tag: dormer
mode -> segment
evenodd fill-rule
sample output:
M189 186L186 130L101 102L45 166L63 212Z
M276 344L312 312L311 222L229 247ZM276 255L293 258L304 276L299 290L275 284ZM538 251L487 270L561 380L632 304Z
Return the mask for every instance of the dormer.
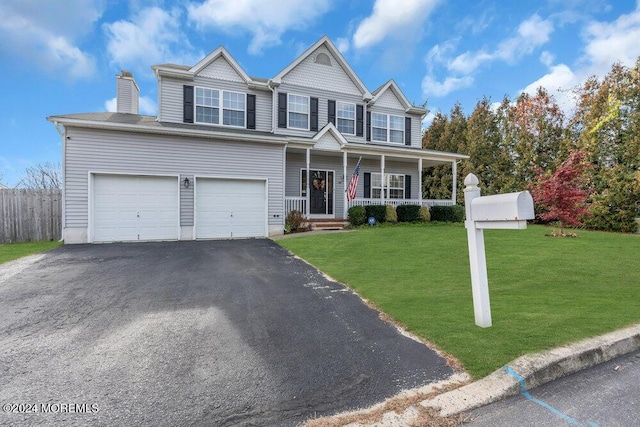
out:
M248 75L245 71L224 47L220 46L193 66L182 66L171 64L164 64L152 67L158 77L159 95L158 120L233 129L249 129L267 132L271 131L271 93L265 79L255 79Z
M367 141L372 143L395 144L416 147L421 147L421 123L427 111L423 108L414 106L407 99L394 80L390 80L371 93L373 97L368 104L367 119Z

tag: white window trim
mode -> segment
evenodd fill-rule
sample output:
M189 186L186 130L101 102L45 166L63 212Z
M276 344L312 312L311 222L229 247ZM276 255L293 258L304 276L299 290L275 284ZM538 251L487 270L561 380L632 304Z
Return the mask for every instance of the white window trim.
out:
M386 193L384 198L386 199L405 200L406 190L405 185L406 181L405 178L406 174L389 173L385 173L384 179L381 178L381 187L373 185L374 176L378 176L382 175L378 172L371 172L371 198L375 198L373 195L373 189L380 189L380 194ZM399 187L395 187L391 188L389 184L391 176L396 176L401 177L402 187L402 198L392 198L389 193L391 189L395 190L399 190Z
M405 117L399 115L389 114L377 112L371 112L371 142L384 142L394 144L404 144L405 135L406 131L405 124ZM402 137L400 142L391 141L390 134L391 136L391 117L401 118L402 128ZM373 115L375 114L386 116L386 129L378 126L373 126ZM374 135L373 128L380 129L385 129L386 133L386 140L374 139ZM401 131L398 129L392 129L395 131Z
M355 103L336 101L336 128L338 128L338 120L340 119L345 120L349 120L353 121L353 133L350 133L340 132L344 135L355 135L356 133L357 107ZM339 113L340 109L339 106L340 104L345 105L349 105L353 106L354 110L354 118L352 119L345 118L339 117Z
M194 89L194 104L193 109L194 124L214 126L221 126L234 128L245 129L247 122L247 94L243 92L224 90L200 86L196 86ZM218 92L218 107L212 107L204 105L199 105L197 102L197 89L202 89L214 91ZM218 115L218 123L213 123L197 121L197 106L209 108L216 108L219 110ZM239 94L243 96L244 100L244 108L243 110L231 108L224 108L224 92ZM225 125L223 121L224 111L225 109L231 111L244 111L244 126L232 125Z
M295 130L305 130L310 131L310 119L311 121L310 114L310 96L293 93L287 93L287 128ZM295 127L290 126L289 119L291 110L289 109L290 101L290 96L295 96L299 97L306 98L307 104L307 108L308 112L306 113L307 117L307 128ZM299 114L305 114L303 113L293 112Z

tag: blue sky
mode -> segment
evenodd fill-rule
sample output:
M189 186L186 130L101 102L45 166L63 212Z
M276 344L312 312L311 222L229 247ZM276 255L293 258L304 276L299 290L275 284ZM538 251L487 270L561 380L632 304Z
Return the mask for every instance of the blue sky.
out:
M640 54L640 3L632 0L489 0L479 1L457 0L268 0L119 1L111 0L2 0L0 7L0 61L3 71L0 87L3 101L0 105L0 181L13 187L27 167L40 162L61 160L61 141L53 125L44 119L50 115L111 110L114 106L115 76L122 69L132 71L141 89L141 114L156 114L157 86L150 65L169 62L191 65L222 44L252 77L273 77L303 51L325 34L333 40L370 91L394 77L410 101L418 105L426 101L428 110L447 112L459 101L468 115L484 95L499 103L505 94L515 98L522 91L531 92L544 85L568 111L571 105L571 89L592 75L604 76L615 61L631 66Z

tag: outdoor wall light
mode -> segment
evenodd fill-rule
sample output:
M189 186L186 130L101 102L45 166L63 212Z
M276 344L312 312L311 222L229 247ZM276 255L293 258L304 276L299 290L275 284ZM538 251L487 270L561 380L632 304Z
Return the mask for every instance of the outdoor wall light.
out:
M189 188L191 183L190 179L187 176L185 179L184 177L183 183L185 188Z

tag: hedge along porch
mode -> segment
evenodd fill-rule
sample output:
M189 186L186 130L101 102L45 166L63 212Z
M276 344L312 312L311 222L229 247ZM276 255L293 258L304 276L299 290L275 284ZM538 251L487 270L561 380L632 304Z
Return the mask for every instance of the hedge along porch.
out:
M300 211L309 219L333 218L346 220L348 208L357 205L393 205L412 204L425 206L444 205L454 205L457 191L456 187L457 163L468 156L400 146L395 147L348 143L332 125L329 128L318 133L312 144L306 141L291 141L286 149L285 196L285 215L294 210ZM452 199L428 200L422 198L422 171L426 168L444 164L451 165L453 177ZM346 191L357 163L360 156L362 159L355 199L347 201Z

